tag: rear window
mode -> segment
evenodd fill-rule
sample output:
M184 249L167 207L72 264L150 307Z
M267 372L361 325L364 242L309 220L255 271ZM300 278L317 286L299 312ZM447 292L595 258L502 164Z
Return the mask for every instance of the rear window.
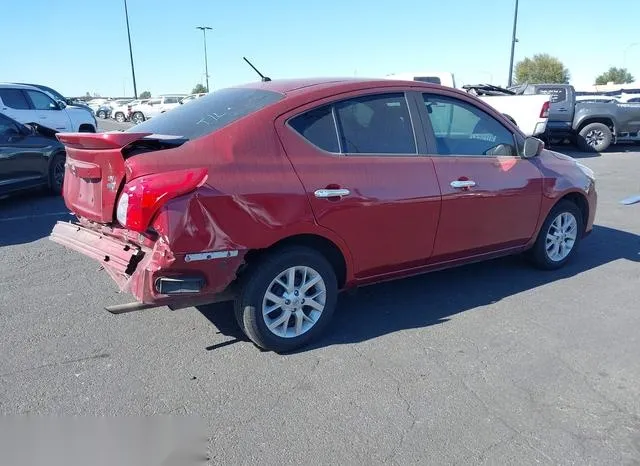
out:
M133 127L128 129L127 132L146 132L184 137L188 139L195 139L213 132L226 126L241 118L257 111L284 98L283 94L265 90L244 88L228 88L212 92L186 105L182 105Z
M566 92L566 88L550 87L545 88L539 88L538 94L546 95L550 95L550 103L563 102L567 97Z

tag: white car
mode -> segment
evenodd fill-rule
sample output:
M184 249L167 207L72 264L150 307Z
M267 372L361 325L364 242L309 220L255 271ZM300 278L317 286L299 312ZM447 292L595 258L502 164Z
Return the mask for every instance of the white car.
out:
M95 113L97 112L100 107L108 103L108 99L104 98L95 98L86 102L86 105Z
M81 107L67 106L65 102L57 101L49 94L37 88L32 86L5 83L0 85L0 112L13 119L23 124L36 123L59 132L97 132L97 122L94 115L86 109Z
M480 92L473 92L479 99L485 102L504 115L520 128L526 136L540 136L545 132L547 124L550 106L550 95L501 95L488 93L484 95ZM448 87L456 88L455 78L452 72L412 72L388 75L384 77L387 79L392 79L410 81L418 81L436 84ZM481 91L480 86L475 91Z
M133 108L146 102L150 99L135 99L137 100L132 100L124 104L112 107L110 117L121 123L129 120Z
M179 106L180 104L180 100L184 98L184 95L165 95L149 99L146 103L144 103L136 106L131 109L131 121L136 124L142 123L144 121Z
M183 98L180 102L181 104L185 104L205 95L207 94L205 93L198 93L196 94L191 94Z

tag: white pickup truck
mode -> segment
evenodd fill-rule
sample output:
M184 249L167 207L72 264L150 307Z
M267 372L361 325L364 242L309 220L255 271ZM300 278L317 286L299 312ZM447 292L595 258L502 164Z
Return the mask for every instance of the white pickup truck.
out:
M462 86L466 91L475 95L507 117L519 127L526 136L541 136L545 131L548 119L551 98L547 95L518 95L508 90L488 85L476 85L474 86ZM415 73L403 73L387 75L385 79L391 79L426 82L456 88L454 74L447 72L417 72Z

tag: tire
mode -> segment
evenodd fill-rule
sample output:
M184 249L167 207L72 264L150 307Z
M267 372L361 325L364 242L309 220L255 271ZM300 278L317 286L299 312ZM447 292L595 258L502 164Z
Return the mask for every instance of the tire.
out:
M584 222L582 214L580 210L576 204L567 200L562 200L551 210L541 228L533 247L527 252L530 259L537 267L547 270L554 270L563 267L573 256L578 248L584 232ZM567 229L563 236L559 237L555 240L548 238L548 235L555 236L558 231L559 222L562 216L564 222L575 222L572 230ZM553 257L554 250L552 242L557 241L567 247L569 244L570 250L561 254L563 248L558 248L558 255ZM549 245L553 248L549 251ZM573 242L570 241L573 236ZM573 235L570 232L573 231Z
M142 112L134 112L131 117L131 121L135 124L139 124L145 121L145 118Z
M106 113L104 111L100 111L97 113L97 117L103 119L107 118L106 117Z
M603 152L611 145L613 137L611 130L604 123L590 123L580 130L577 140L578 146L580 149L586 152Z
M245 276L241 278L234 305L235 316L240 327L250 340L263 349L278 352L290 351L306 345L321 334L331 319L336 306L338 289L336 275L330 263L320 254L312 249L297 246L275 250L250 267ZM306 278L307 283L311 280L320 280L306 291L301 288L301 282ZM294 286L289 288L289 270L294 270ZM283 301L272 301L266 297L268 291ZM271 311L263 315L263 306L272 307ZM308 302L315 302L319 309L309 306ZM287 318L281 325L277 324L278 320Z
M79 131L79 132L86 133L94 133L96 132L94 127L92 125L84 124L80 126Z
M119 112L115 114L115 120L120 123L123 123L127 120L122 112Z
M60 195L62 192L65 168L66 157L64 153L57 153L53 158L49 166L49 187L51 192L56 195Z

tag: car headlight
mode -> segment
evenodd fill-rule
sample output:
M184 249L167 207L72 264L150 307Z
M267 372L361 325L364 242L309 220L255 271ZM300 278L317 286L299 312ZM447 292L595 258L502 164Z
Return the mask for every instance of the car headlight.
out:
M584 173L588 180L585 187L584 186L584 190L588 195L593 188L595 184L595 174L593 170L586 166L578 162L576 162L577 167Z

